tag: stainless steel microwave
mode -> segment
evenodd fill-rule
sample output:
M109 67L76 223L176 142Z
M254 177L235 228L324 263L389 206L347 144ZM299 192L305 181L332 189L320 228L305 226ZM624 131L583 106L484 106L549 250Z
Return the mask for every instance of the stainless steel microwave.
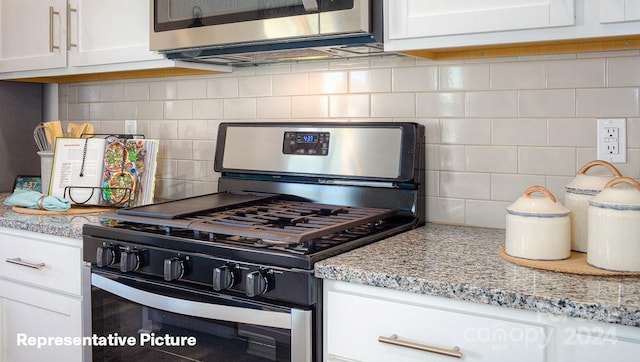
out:
M317 51L334 55L344 51L355 55L382 52L382 0L173 0L151 0L151 14L150 48L166 54L169 59L184 59L215 63L229 63L230 59L250 57L249 63L268 60L270 54L274 57L282 57L295 50L298 56Z

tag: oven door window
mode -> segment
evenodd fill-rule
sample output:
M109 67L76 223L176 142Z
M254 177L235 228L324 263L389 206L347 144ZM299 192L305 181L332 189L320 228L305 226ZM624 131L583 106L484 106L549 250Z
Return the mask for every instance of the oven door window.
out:
M154 0L155 17L154 26L156 32L206 26L234 23L257 20L313 14L332 11L352 9L354 5L354 0L277 0L268 1L248 0L224 1L180 0Z
M291 351L292 329L265 326L259 321L255 324L221 320L201 316L210 312L199 311L198 306L214 304L223 308L231 307L231 314L250 314L254 312L275 312L278 316L284 311L281 307L256 304L250 301L241 301L232 299L218 298L197 293L190 295L184 290L172 290L162 287L147 285L141 288L137 282L120 278L97 276L104 283L115 286L115 288L92 286L91 299L92 321L92 336L111 338L111 342L107 341L106 346L94 345L92 351L93 361L293 361ZM145 304L155 304L172 306L181 311L188 310L194 313L177 313L153 307ZM137 303L130 299L141 301L140 295L153 296L150 302ZM135 283L137 289L130 289ZM95 273L91 279L95 282Z

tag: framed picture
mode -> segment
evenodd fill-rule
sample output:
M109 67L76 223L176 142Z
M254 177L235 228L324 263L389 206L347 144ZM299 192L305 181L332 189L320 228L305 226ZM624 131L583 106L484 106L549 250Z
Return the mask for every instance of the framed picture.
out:
M41 192L41 176L30 176L20 175L16 177L13 188L14 192L20 190L36 191Z

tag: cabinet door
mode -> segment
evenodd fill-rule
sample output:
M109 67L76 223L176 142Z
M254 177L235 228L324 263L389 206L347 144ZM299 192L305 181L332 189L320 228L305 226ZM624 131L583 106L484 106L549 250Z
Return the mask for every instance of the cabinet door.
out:
M640 1L636 0L600 0L600 7L599 11L601 23L610 23L619 22L636 21L640 20Z
M327 291L326 344L327 359L331 361L452 361L452 357L442 354L448 352L461 352L465 361L520 361L541 362L545 360L547 331L543 325L528 324L479 315L462 313L430 307L426 305L407 303L367 296ZM428 349L435 346L439 351L425 351L417 348ZM408 342L418 347L411 348L400 341ZM381 343L390 340L399 344Z
M162 56L149 50L149 0L70 0L68 11L70 32L69 37L69 66L79 66L124 63L138 61L162 59Z
M38 289L0 280L0 360L5 361L82 361L82 346L71 343L73 338L82 337L81 306L80 299L44 291ZM40 347L36 346L39 341Z
M427 37L502 31L543 28L574 25L574 0L488 0L482 1L464 0L393 0L388 5L389 17L389 39L402 39L418 37Z
M18 71L66 67L66 40L64 35L66 31L66 20L65 16L66 0L1 0L0 5L0 72Z

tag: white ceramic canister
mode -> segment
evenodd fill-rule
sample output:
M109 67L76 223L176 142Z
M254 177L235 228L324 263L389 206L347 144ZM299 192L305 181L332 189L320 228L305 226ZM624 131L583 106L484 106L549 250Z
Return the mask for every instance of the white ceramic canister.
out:
M622 175L613 165L605 161L595 160L584 165L578 172L576 176L570 183L565 186L566 191L564 201L564 205L571 211L570 215L571 221L571 249L580 252L587 252L588 245L587 226L587 212L589 205L589 200L600 192L609 181ZM595 166L599 166L604 167L612 173L612 176L590 175L586 175L587 171Z
M630 177L618 177L609 182L599 194L591 199L588 211L588 243L587 262L596 267L609 270L636 272L640 271L640 183ZM619 184L626 184L626 186L612 187Z
M571 254L570 243L570 225L569 210L559 203L551 192L542 186L532 186L523 192L523 195L507 208L505 246L505 252L509 255L521 258L539 260L559 260L568 258ZM543 197L531 195L537 192L543 193Z

